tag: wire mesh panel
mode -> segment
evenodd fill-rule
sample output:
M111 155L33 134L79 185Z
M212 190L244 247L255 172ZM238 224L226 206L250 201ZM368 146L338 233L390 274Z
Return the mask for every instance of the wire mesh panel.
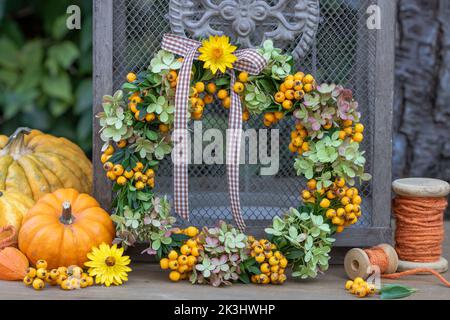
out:
M297 57L296 68L313 74L319 82L334 82L353 89L356 98L359 102L366 131L363 147L367 157L366 172L373 173L373 142L375 103L377 38L376 33L366 27L367 14L365 10L377 0L320 0L320 5L318 24L313 31L313 41L304 41L304 33L291 34L290 39L276 39L275 44L282 47L289 52L295 51ZM172 21L173 17L169 12L171 0L113 0L113 89L118 89L128 72L140 70L147 67L154 53L159 50L162 37L167 32L184 32L187 37L194 37L197 29ZM240 167L241 176L240 180L242 213L248 225L253 227L266 226L273 217L290 207L299 205L299 193L306 181L296 176L293 166L294 159L288 148L293 120L286 119L273 128L279 130L279 170L275 175L262 177L259 173L264 164L245 164ZM209 165L202 164L189 166L189 182L191 222L198 225L212 225L219 219L231 220L227 187L226 170L225 165ZM228 125L228 111L217 105L213 105L205 111L202 123L203 131L210 128L215 128L225 132ZM363 196L363 216L353 228L372 227L372 182L360 186ZM160 167L158 172L157 189L158 193L172 195L172 171L171 162L168 158ZM269 34L276 29L276 23L267 17L244 42L249 45L259 44ZM206 3L220 5L221 0L204 0L200 1L176 0L175 4L185 4L184 11L191 10L191 20L198 23L202 18L201 13ZM307 6L319 1L279 0L264 1L270 6L287 3L285 10L288 22L296 17L298 6ZM210 22L210 29L228 31L229 22L219 17ZM264 129L262 118L254 118L244 125L244 129ZM271 133L269 129L258 138L267 137L268 152L271 152ZM251 3L256 1L237 1L237 3ZM297 44L302 42L301 55Z

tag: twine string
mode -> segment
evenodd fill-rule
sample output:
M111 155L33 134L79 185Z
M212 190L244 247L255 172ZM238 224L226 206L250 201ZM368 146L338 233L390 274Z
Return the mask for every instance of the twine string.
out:
M406 276L410 275L414 275L426 273L431 274L438 278L445 286L450 287L450 282L443 277L440 273L433 269L429 268L418 268L396 273L388 274L385 273L388 268L389 263L389 259L385 252L382 248L378 247L372 247L374 248L364 249L364 250L368 256L371 264L379 267L381 273L381 277L387 279L397 279Z
M427 262L435 262L439 260L442 254L442 243L444 240L444 230L443 213L446 208L448 203L446 198L403 197L398 195L393 202L393 209L396 220L396 232L395 236L396 246L396 250L400 259L406 261L426 263Z

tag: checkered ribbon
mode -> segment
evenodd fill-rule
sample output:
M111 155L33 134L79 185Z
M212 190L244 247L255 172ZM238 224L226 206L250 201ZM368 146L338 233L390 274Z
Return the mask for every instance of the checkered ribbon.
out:
M174 203L175 211L185 219L189 219L188 190L189 134L187 127L188 115L188 104L190 85L190 78L193 61L199 57L198 49L202 44L198 41L166 33L163 38L162 49L184 57L183 65L179 71L175 100L174 130L172 136L175 150L172 154L174 165ZM239 169L242 122L242 109L240 97L231 89L231 102L227 136L227 155L226 159L229 193L232 212L237 226L240 230L245 230L245 223L241 214L239 194ZM237 60L234 64L234 69L256 75L260 74L266 65L265 59L253 49L244 49L235 51ZM230 76L230 88L233 88L236 78L233 70L226 71Z

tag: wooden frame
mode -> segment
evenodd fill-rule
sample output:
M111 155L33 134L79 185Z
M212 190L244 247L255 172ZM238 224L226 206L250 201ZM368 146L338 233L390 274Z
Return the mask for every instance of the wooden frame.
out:
M395 53L395 28L396 2L389 0L379 0L378 4L381 10L382 29L370 31L377 33L376 40L376 53L374 69L375 75L375 95L374 130L372 150L373 175L372 188L372 219L370 227L350 228L342 235L337 235L336 247L370 246L385 242L392 242L392 230L390 225L391 195L392 124L393 115L394 61ZM101 111L101 101L103 94L113 92L113 2L109 0L95 0L93 4L94 30L94 68L93 81L94 85L93 104L94 115ZM112 196L111 183L104 179L102 166L98 159L102 143L98 135L99 127L97 119L93 116L94 166L94 195L105 209L110 209ZM253 227L248 231L257 234L262 232L262 227Z
M113 92L113 3L109 0L95 0L93 3L93 156L94 178L94 195L104 209L109 210L111 207L112 196L111 185L106 179L100 179L104 174L102 164L98 159L103 143L98 134L100 127L98 119L94 116L102 110L101 102L104 94Z

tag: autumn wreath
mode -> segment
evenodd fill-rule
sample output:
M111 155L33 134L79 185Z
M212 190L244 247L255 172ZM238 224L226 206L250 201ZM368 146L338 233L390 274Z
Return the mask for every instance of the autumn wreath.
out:
M268 39L262 47L254 50L239 51L226 36L212 36L201 43L168 35L171 41L182 41L180 46L166 45L156 53L147 69L136 73L130 72L121 88L113 96L107 95L103 97L103 111L98 116L101 126L100 136L104 143L101 158L108 179L114 181L113 219L116 223L117 239L124 246L133 245L136 241L150 243L146 253L159 255L162 269L171 269L170 278L175 281L188 277L194 282L218 285L240 279L245 282L266 283L281 283L285 280L284 269L290 267L297 278L315 277L318 272L327 269L333 233L343 231L345 227L355 224L361 215L361 196L355 184L371 178L364 170L365 157L359 146L363 139L364 126L360 122L360 114L351 90L335 84L317 84L313 75L293 70L294 61L291 55L285 54ZM156 196L158 164L168 159L174 146L173 132L181 91L185 91L189 120L201 120L205 110L213 109L217 97L223 108L233 111L237 104L242 105L241 121L247 121L252 116L263 115L264 126L270 127L287 117L294 117L295 123L288 148L292 153L297 174L308 179L307 188L300 193L303 203L298 209L291 209L283 216L274 218L272 225L266 229L270 242L264 239L258 240L223 222L216 228L204 228L200 231L193 226L182 230L174 227L176 219L171 213L168 198ZM264 62L258 75L244 70L245 52L258 56ZM181 84L188 80L187 91ZM186 54L176 50L187 48ZM183 73L188 66L189 76Z

